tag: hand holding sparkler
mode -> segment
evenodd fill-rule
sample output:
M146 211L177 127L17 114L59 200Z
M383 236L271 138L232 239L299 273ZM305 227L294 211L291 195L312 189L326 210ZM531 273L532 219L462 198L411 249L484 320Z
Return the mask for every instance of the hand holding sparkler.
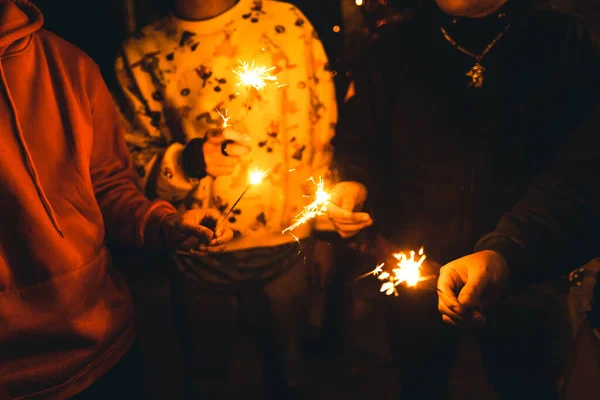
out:
M369 213L359 212L367 198L367 191L363 184L356 182L340 182L333 189L327 212L335 228L342 238L348 238L354 236L363 229L367 228L374 223Z
M220 216L220 211L212 209L207 210L201 209L197 209L188 211L181 215L174 213L165 217L161 222L160 229L160 233L164 241L164 245L170 249L182 252L201 252L214 253L221 252L225 249L225 244L233 238L233 234L232 230L228 228L227 224L223 225L218 229L214 229L215 223Z
M226 221L228 217L235 208L236 206L247 192L252 186L260 184L264 179L268 171L262 171L258 169L254 169L249 173L248 180L248 185L231 207L218 225L217 223L217 230L221 225L222 223Z
M438 282L438 293L443 294L438 297L438 307L445 322L452 325L462 325L472 323L485 323L485 317L480 310L486 306L497 302L505 292L508 284L509 269L506 260L497 252L490 250L485 250L461 258L446 264L440 271L440 276Z
M209 130L206 134L206 138L199 138L193 139L187 144L182 156L183 158L182 162L185 170L189 177L202 178L207 174L214 177L231 175L240 161L240 157L249 153L251 149L247 144L250 142L250 136L239 133L230 128L227 112L224 114L216 110L223 121L222 127Z

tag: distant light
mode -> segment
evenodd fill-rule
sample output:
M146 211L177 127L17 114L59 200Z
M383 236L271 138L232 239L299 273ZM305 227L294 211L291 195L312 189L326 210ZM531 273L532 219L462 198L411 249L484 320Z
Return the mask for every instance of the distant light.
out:
M364 1L362 0L355 0L355 4L358 6L362 6L364 3Z
M333 32L335 33L339 33L341 30L340 26L336 25L334 26L333 27Z

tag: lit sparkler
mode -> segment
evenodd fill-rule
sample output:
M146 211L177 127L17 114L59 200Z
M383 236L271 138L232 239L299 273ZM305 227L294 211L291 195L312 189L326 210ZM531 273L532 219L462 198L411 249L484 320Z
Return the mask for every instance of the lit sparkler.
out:
M326 213L330 201L331 195L325 188L325 183L320 177L318 184L312 177L307 180L310 181L316 186L316 190L314 196L307 196L314 200L309 204L297 215L293 224L282 231L282 233L290 232L307 222L317 217Z
M373 270L363 275L356 278L355 280L360 280L371 275L376 276L379 280L383 282L380 291L388 295L393 295L398 296L397 286L403 283L410 288L416 286L419 282L435 278L435 275L425 276L421 276L421 267L426 258L423 247L418 251L419 259L415 260L416 251L409 251L410 256L402 252L394 254L393 257L397 260L396 267L389 272L383 270L385 263L380 264Z
M233 71L238 77L239 81L238 86L253 87L257 90L260 90L266 86L268 81L277 83L277 77L269 73L276 68L274 67L268 68L260 66L255 66L254 60L251 65L246 62L239 61L240 65L237 69Z
M248 185L229 210L215 229L215 232L219 226L224 222L235 208L236 206L251 187L260 184L264 179L268 171L263 171L256 168L249 172L248 179L249 184Z

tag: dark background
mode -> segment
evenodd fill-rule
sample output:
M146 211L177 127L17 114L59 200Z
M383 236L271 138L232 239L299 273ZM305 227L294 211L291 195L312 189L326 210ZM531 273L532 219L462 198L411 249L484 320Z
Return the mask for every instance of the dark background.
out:
M171 1L165 0L106 0L102 1L60 0L33 0L45 16L45 27L84 50L99 64L106 80L111 84L113 80L112 64L120 43L126 37L139 28L168 13ZM428 0L363 0L362 6L356 6L357 0L287 0L302 10L313 23L320 35L335 71L338 94L342 96L351 77L352 62L360 57L364 48L380 26L401 20L415 3ZM551 0L556 6L576 12L592 22L595 27L600 27L600 0ZM340 26L340 32L334 33L333 26Z
M150 0L33 0L45 16L45 27L84 50L98 63L109 85L113 84L113 62L120 44L127 36L141 27L168 13L170 1ZM342 99L352 75L352 62L361 58L364 50L381 26L398 22L408 15L416 2L432 0L363 0L363 6L356 6L356 0L287 0L300 8L312 22L321 37L336 75L338 99ZM361 361L349 371L332 366L315 388L315 399L336 399L395 398L395 375L387 364L389 360L385 343L383 318L371 309L366 299L374 293L379 294L375 288L367 287L353 294L351 331L355 332L348 347L353 350L344 350L345 343L328 343L325 350L315 347L321 352L329 352L342 345L341 352ZM152 399L177 398L173 390L181 387L182 366L182 352L170 328L173 324L169 306L170 293L161 271L145 268L135 271L135 283L131 285L136 300L138 330L147 353L146 370ZM256 377L252 374L257 364L252 355L248 356L241 352L233 369L239 391L236 398L247 398L246 388L251 389ZM600 0L552 0L558 7L575 12L592 22L596 29L600 28ZM594 370L586 366L586 381L582 384L575 379L570 385L584 392L594 376L600 377L600 366ZM333 324L340 328L345 323L335 320ZM346 304L346 299L341 296L339 302ZM334 26L340 26L339 32L334 32ZM371 392L375 386L377 393Z

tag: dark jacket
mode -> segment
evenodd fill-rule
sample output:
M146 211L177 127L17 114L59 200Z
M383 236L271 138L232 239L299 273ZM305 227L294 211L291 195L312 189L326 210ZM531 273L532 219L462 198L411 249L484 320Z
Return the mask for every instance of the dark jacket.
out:
M382 34L355 75L355 95L341 109L341 118L335 143L337 166L343 179L363 181L370 190L370 205L375 211L377 229L399 246L417 247L423 245L431 258L443 264L471 252L480 238L494 230L499 220L526 196L528 185L548 185L548 180L562 191L558 197L536 199L535 211L543 220L558 208L573 207L572 214L558 217L578 218L576 223L543 224L539 229L531 225L531 208L526 197L498 228L501 235L481 243L480 248L493 248L506 255L514 269L533 271L537 279L544 279L540 271L564 272L577 267L595 255L590 251L574 254L567 248L576 242L562 233L578 234L576 241L583 243L596 238L598 223L590 209L585 210L586 219L579 218L584 212L581 196L589 196L567 182L573 162L584 157L586 164L579 163L576 168L583 185L592 186L592 163L587 156L597 157L600 147L593 127L582 127L598 100L598 52L584 21L553 9L537 7L526 1L512 1L495 14L479 19L453 19L437 10L420 10L414 19L390 28ZM511 26L480 63L486 68L482 88L469 87L470 78L465 75L477 61L456 49L442 34L441 27L461 46L477 54L507 25ZM551 257L526 256L524 250L531 246L534 253L539 245L553 253ZM588 144L573 143L562 158L557 158L558 151L576 135ZM545 230L543 242L526 237L540 231ZM511 236L523 236L525 240L515 241Z

